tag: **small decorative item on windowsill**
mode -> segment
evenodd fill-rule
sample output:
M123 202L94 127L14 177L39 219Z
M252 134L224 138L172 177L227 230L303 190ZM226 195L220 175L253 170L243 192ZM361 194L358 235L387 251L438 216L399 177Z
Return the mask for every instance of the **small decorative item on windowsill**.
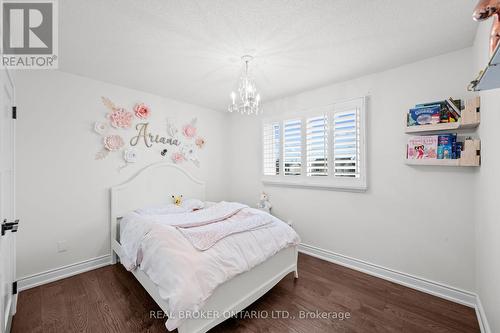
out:
M271 204L269 200L269 196L264 192L262 192L260 196L260 200L258 204L257 203L257 208L270 214L271 214L272 205Z

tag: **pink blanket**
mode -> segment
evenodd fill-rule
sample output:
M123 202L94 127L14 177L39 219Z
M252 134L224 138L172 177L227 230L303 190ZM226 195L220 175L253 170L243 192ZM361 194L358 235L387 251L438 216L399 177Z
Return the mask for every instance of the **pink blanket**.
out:
M177 227L179 231L183 234L192 245L199 250L204 251L210 248L220 240L230 235L247 231L254 230L267 226L272 222L272 217L261 214L254 213L246 209L242 209L226 219L220 221L208 223L195 227Z
M213 223L225 220L229 218L243 209L248 207L246 205L234 202L225 202L223 201L205 209L201 209L196 211L177 214L160 215L154 216L155 221L163 225L170 225L170 226L186 228L197 227Z

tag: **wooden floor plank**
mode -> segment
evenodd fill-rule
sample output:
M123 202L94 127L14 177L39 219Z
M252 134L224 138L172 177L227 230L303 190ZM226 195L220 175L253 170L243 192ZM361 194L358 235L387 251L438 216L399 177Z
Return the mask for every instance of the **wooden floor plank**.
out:
M69 332L85 332L89 325L89 318L88 314L89 310L89 301L83 285L81 276L77 276L73 279L67 279L60 281L63 287L64 305L67 309L67 313L68 315L66 325Z
M24 319L20 320L13 320L12 324L11 331L16 332L31 332L36 333L43 332L42 325L42 316L41 293L41 288L34 288L26 290L18 295L18 309L20 309L19 304L23 304L23 310L21 316Z
M268 318L247 318L243 315L228 320L212 329L211 333L227 332L256 333L266 332L277 333L344 332L348 333L405 332L411 333L440 332L480 332L474 309L451 302L384 280L312 257L301 254L299 258L300 278L296 281L291 273L268 293L245 310L267 313ZM163 320L150 316L151 311L161 311L158 306L131 274L120 265L113 265L20 292L17 313L13 321L12 332L166 332ZM318 318L314 317L302 318L300 314L313 314L317 312L350 312L350 319Z
M42 324L43 332L61 332L65 330L68 323L68 313L64 303L66 297L63 293L63 287L66 281L63 280L59 283L48 283L41 291L41 300Z

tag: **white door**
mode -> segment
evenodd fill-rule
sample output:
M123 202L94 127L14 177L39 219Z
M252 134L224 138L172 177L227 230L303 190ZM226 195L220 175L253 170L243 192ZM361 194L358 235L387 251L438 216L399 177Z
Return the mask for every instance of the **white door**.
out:
M14 224L15 214L15 164L14 160L15 156L15 122L13 114L14 90L11 78L5 70L0 70L0 106L1 110L0 119L0 223L2 223L2 231L0 239L0 333L8 332L12 316L15 312L16 304L16 297L13 285L15 278L15 244L16 228Z

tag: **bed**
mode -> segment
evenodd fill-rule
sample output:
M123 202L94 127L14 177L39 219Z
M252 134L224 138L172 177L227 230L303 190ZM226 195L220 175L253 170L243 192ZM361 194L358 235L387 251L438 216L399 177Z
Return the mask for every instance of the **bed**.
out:
M199 333L206 332L229 317L225 314L235 314L248 306L267 292L288 274L294 272L296 278L298 277L297 264L297 245L282 249L264 262L243 273L236 276L217 287L203 306L203 310L225 315L214 316L206 318L194 318L186 319L177 328L179 333ZM120 220L127 213L142 207L161 203L162 198L173 193L182 193L185 197L198 198L205 201L205 183L195 178L177 165L161 162L144 168L128 181L122 184L111 188L111 216L110 220L111 230L111 242L112 264L117 263L124 254L120 240ZM168 305L160 295L157 285L140 269L136 269L131 272L165 313L169 313Z

